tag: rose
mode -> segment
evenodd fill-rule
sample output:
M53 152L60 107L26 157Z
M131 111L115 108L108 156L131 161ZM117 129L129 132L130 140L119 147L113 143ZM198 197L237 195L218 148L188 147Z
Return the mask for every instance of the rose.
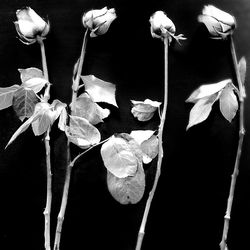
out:
M107 7L104 7L104 8L96 10L91 10L87 12L83 15L82 20L84 27L90 30L91 32L90 36L92 37L96 37L96 36L105 34L108 30L110 25L116 18L117 17L114 8L110 9L107 9Z
M174 24L167 16L163 11L156 11L150 18L150 22L151 26L150 31L151 29L151 35L155 38L163 38L167 35L170 34L168 35L174 36L176 29Z
M179 40L186 40L186 38L182 35L184 34L175 35L176 29L174 24L167 16L164 11L157 11L151 16L149 21L151 25L150 29L152 37L157 38L164 40L164 38L167 38L169 42L169 44L172 40L173 37L178 43L180 43Z
M37 37L39 36L44 39L46 38L44 37L48 34L50 27L49 22L45 22L33 9L29 7L24 8L16 11L17 21L14 22L17 32L22 42L26 44L31 44L36 42L37 41Z
M205 24L211 36L215 39L225 39L228 35L232 34L234 29L236 26L236 21L234 17L228 13L221 10L217 8L212 5L208 5L203 7L202 14L198 16L198 21Z

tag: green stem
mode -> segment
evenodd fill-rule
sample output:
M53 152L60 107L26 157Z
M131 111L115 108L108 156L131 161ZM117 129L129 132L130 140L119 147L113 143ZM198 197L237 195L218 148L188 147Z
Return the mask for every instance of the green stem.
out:
M55 239L54 244L54 250L59 250L60 248L60 244L61 234L64 218L67 205L69 188L70 184L71 174L73 165L70 158L70 143L68 139L67 144L67 162L66 175L64 185L62 200L60 210L57 219L57 223ZM79 62L75 79L73 80L72 91L71 113L74 113L75 109L76 101L79 88L80 79L81 73L86 51L87 40L88 34L88 28L85 32Z
M220 249L223 250L228 250L227 243L230 219L231 215L231 211L233 203L237 177L239 173L239 167L242 150L243 141L245 133L244 122L244 98L245 93L243 84L241 81L236 53L234 44L232 36L229 37L230 41L230 47L234 68L239 89L239 100L240 104L239 111L240 112L239 117L239 135L237 152L234 167L233 173L231 177L231 181L229 194L227 204L226 213L224 217L224 222L222 238L220 244Z
M143 240L145 233L145 228L147 221L148 216L151 205L157 186L161 172L161 168L163 156L163 132L165 121L167 108L168 100L168 47L169 41L167 36L165 39L164 37L164 46L165 74L164 95L164 102L163 111L161 117L161 121L159 127L158 137L159 143L158 147L159 147L157 166L156 174L151 192L149 194L145 208L142 221L140 227L137 239L136 250L140 250L142 245Z
M51 212L52 196L52 176L51 169L50 148L50 126L46 132L46 133L44 141L45 145L46 157L46 161L47 181L47 191L46 206L44 212L45 225L44 232L44 236L45 244L44 242L45 248L46 250L50 250L51 249L50 242L50 216ZM47 103L50 98L50 85L49 81L47 64L45 51L45 47L43 41L43 39L39 36L38 35L37 40L40 46L41 52L42 61L43 73L46 80L48 81L47 86L45 90L43 101Z

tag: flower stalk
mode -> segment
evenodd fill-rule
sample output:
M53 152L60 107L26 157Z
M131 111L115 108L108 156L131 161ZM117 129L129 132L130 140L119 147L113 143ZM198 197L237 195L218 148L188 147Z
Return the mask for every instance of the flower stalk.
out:
M55 239L54 244L54 250L59 250L60 248L60 242L63 223L66 209L67 205L69 189L71 176L72 168L75 162L75 160L74 159L71 163L70 148L70 143L68 139L67 144L67 164L65 180L64 184L62 200L60 210L57 219L57 223ZM86 47L88 38L89 31L90 30L86 29L84 36L79 62L75 79L73 79L72 92L71 113L75 112L76 101L79 88L80 79L81 73L86 51Z
M227 241L230 221L231 215L231 211L233 203L237 177L239 173L240 157L241 159L242 147L245 133L244 122L244 104L245 92L243 84L241 80L236 53L235 48L235 47L232 35L229 36L230 43L230 47L232 58L234 68L239 89L239 100L240 104L239 111L239 135L237 152L235 161L234 168L231 178L231 181L229 194L227 204L226 213L224 217L224 222L222 238L220 244L220 250L228 250Z
M50 148L50 126L46 132L44 141L45 145L46 157L46 161L47 181L47 191L46 206L44 212L44 217L45 223L44 232L45 248L46 250L50 250L51 249L50 242L50 216L51 212L52 196L52 176L51 169ZM41 51L42 63L43 73L45 78L48 82L45 91L43 99L44 102L48 102L50 98L50 86L48 72L46 57L45 48L43 41L43 37L37 36L37 42L39 43Z
M158 138L159 142L158 146L159 148L158 155L157 168L155 177L152 189L149 194L144 211L144 212L137 239L136 250L141 250L142 245L144 236L145 234L145 229L147 221L148 216L153 198L158 184L159 178L161 174L161 168L163 156L163 133L166 116L167 107L168 103L168 55L169 37L167 36L165 37L164 38L164 59L165 63L164 68L165 72L164 87L164 97L163 110L161 115L161 119L158 132Z

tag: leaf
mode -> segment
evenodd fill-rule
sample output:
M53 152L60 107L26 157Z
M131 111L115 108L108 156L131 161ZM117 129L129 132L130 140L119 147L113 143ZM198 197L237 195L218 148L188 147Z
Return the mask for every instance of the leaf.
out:
M29 88L33 90L36 94L37 93L45 86L45 84L49 82L44 78L43 72L40 69L32 67L30 68L25 69L21 69L17 70L20 72L20 77L22 82L21 86L25 88Z
M86 76L81 76L85 86L85 90L90 96L94 102L105 102L115 106L118 107L116 101L115 97L116 87L115 85L109 82L104 81L98 78L93 75L88 75Z
M14 93L13 100L13 107L17 115L22 122L26 117L29 118L33 114L35 106L38 102L38 99L35 93L32 89L21 87Z
M29 67L31 68L22 69L18 69L19 73L20 71L20 76L22 83L27 81L33 78L44 78L44 76L42 70L39 69L34 67Z
M124 178L126 177L135 175L136 171L137 171L138 165L140 162L139 155L136 154L136 150L133 149L136 147L134 144L119 136L119 137L112 136L107 142L102 145L101 150L101 154L105 167L114 175L119 178ZM137 149L140 150L139 146L137 143Z
M71 142L83 149L89 148L90 147L100 142L101 138L100 132L99 132L97 128L96 128L85 119L80 117L74 116L70 116L70 127L66 126L66 128L65 132L70 142Z
M136 172L134 176L129 176L125 178L119 178L114 175L109 171L107 171L107 183L108 189L111 194L115 200L122 204L135 204L139 202L143 196L145 189L145 176L143 168L141 163L140 163Z
M33 112L38 113L39 111L40 115L36 120L32 122L32 129L35 136L38 136L44 134L48 129L51 125L51 121L49 113L51 111L50 109L50 105L47 103L43 102L36 104L35 111Z
M83 94L79 96L76 100L75 111L73 111L73 115L81 117L87 119L91 124L95 125L101 122L103 122L103 119L107 117L110 113L111 112L107 109L104 109L99 106L99 105L95 103L87 93L83 93Z
M237 98L235 94L231 85L227 85L222 91L219 99L220 105L220 110L224 117L230 122L232 121L232 120L235 116L238 109L238 103Z
M39 78L32 78L28 80L27 81L22 83L21 86L25 88L29 88L33 90L36 94L37 93L49 82L45 79Z
M212 109L212 106L217 99L219 95L219 93L212 94L214 95L204 97L198 100L193 107L190 112L189 121L189 123L186 129L187 130L191 127L202 122L207 119Z
M151 130L134 130L136 131L132 131L130 134L138 143L143 153L143 163L147 164L149 163L157 156L158 152L158 140L157 136L153 135L155 131Z
M211 84L202 85L192 93L188 99L187 98L186 102L190 102L195 103L200 99L210 96L218 92L224 88L227 85L231 83L232 83L231 79L227 79L222 81L221 81L217 83Z
M58 126L58 127L61 131L65 131L66 126L67 122L68 115L66 109L67 108L63 108L59 117Z
M44 134L55 121L61 114L61 113L66 106L67 105L63 103L57 99L53 101L53 102L51 105L47 103L43 102L37 104L35 108L35 112L37 112L39 111L41 115L40 116L36 121L32 123L32 128L35 135L38 136Z
M143 163L147 164L151 162L158 154L159 150L159 141L157 136L156 135L152 135L149 139L146 140L141 144L141 148L143 153Z
M240 74L240 78L243 85L244 85L246 77L246 61L245 57L242 57L239 62L238 65L238 69Z
M31 117L24 122L12 136L5 148L7 148L20 134L26 131L32 122L36 121L40 115L39 111L38 113L34 113Z
M51 106L52 110L51 111L53 112L50 112L51 124L53 124L55 120L57 120L59 116L60 116L63 111L67 106L66 104L61 102L60 100L56 99L52 102Z
M7 108L11 106L12 106L13 99L14 93L21 87L18 85L11 85L13 86L2 88L0 88L0 110Z
M144 101L139 101L131 100L133 106L131 110L131 112L135 118L136 118L140 121L147 121L151 119L157 109L161 104L160 102L154 101L149 100L151 99L147 99Z
M133 130L135 131L131 131L130 135L133 137L136 142L140 145L145 141L149 139L154 133L156 131L150 130Z

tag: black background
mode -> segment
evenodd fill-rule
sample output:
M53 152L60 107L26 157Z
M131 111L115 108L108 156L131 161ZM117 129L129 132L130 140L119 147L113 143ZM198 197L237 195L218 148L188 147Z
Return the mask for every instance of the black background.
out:
M202 249L219 250L231 173L233 169L238 137L238 115L231 124L222 117L216 103L208 120L185 132L191 106L184 101L195 88L202 84L215 82L228 78L234 79L228 41L211 40L204 25L197 23L197 17L205 4L212 4L234 15L237 21L237 28L234 35L238 58L244 55L250 63L249 31L250 27L250 4L248 0L236 0L198 1L194 0L150 1L140 1L62 0L0 0L0 86L5 87L20 83L18 68L36 67L41 68L40 51L38 44L27 46L18 41L13 23L16 10L24 6L30 6L42 16L50 18L51 30L45 42L50 80L53 84L51 91L52 100L56 98L66 103L70 103L72 68L79 55L84 31L81 22L82 13L92 8L115 7L118 17L112 24L107 34L89 40L83 74L93 74L102 79L116 84L119 109L111 108L113 114L99 127L104 139L114 133L127 132L136 129L155 129L159 123L157 115L151 122L141 123L135 120L130 113L131 106L130 99L141 100L148 98L162 102L164 77L163 44L159 39L152 39L149 28L149 16L157 10L164 10L177 26L177 34L183 33L188 39L180 45L172 43L169 56L169 102L164 133L164 148L165 152L162 168L162 174L149 216L142 249ZM18 249L35 250L43 249L43 214L46 196L46 176L43 138L33 136L31 129L23 134L5 151L4 148L11 136L21 124L11 108L0 111L0 197L1 201L0 226L0 250ZM121 205L112 198L108 192L105 179L106 172L97 147L80 159L73 171L69 199L62 236L61 250L90 249L128 250L134 249L146 199L152 184L155 168L155 161L145 168L147 175L147 187L143 199L136 205ZM228 242L230 250L248 249L250 197L249 137L250 125L249 99L246 99L246 133L232 213ZM53 177L52 238L53 240L57 214L59 209L65 170L65 136L54 126L51 138ZM246 83L249 96L250 71L248 67ZM73 147L74 155L81 151Z

